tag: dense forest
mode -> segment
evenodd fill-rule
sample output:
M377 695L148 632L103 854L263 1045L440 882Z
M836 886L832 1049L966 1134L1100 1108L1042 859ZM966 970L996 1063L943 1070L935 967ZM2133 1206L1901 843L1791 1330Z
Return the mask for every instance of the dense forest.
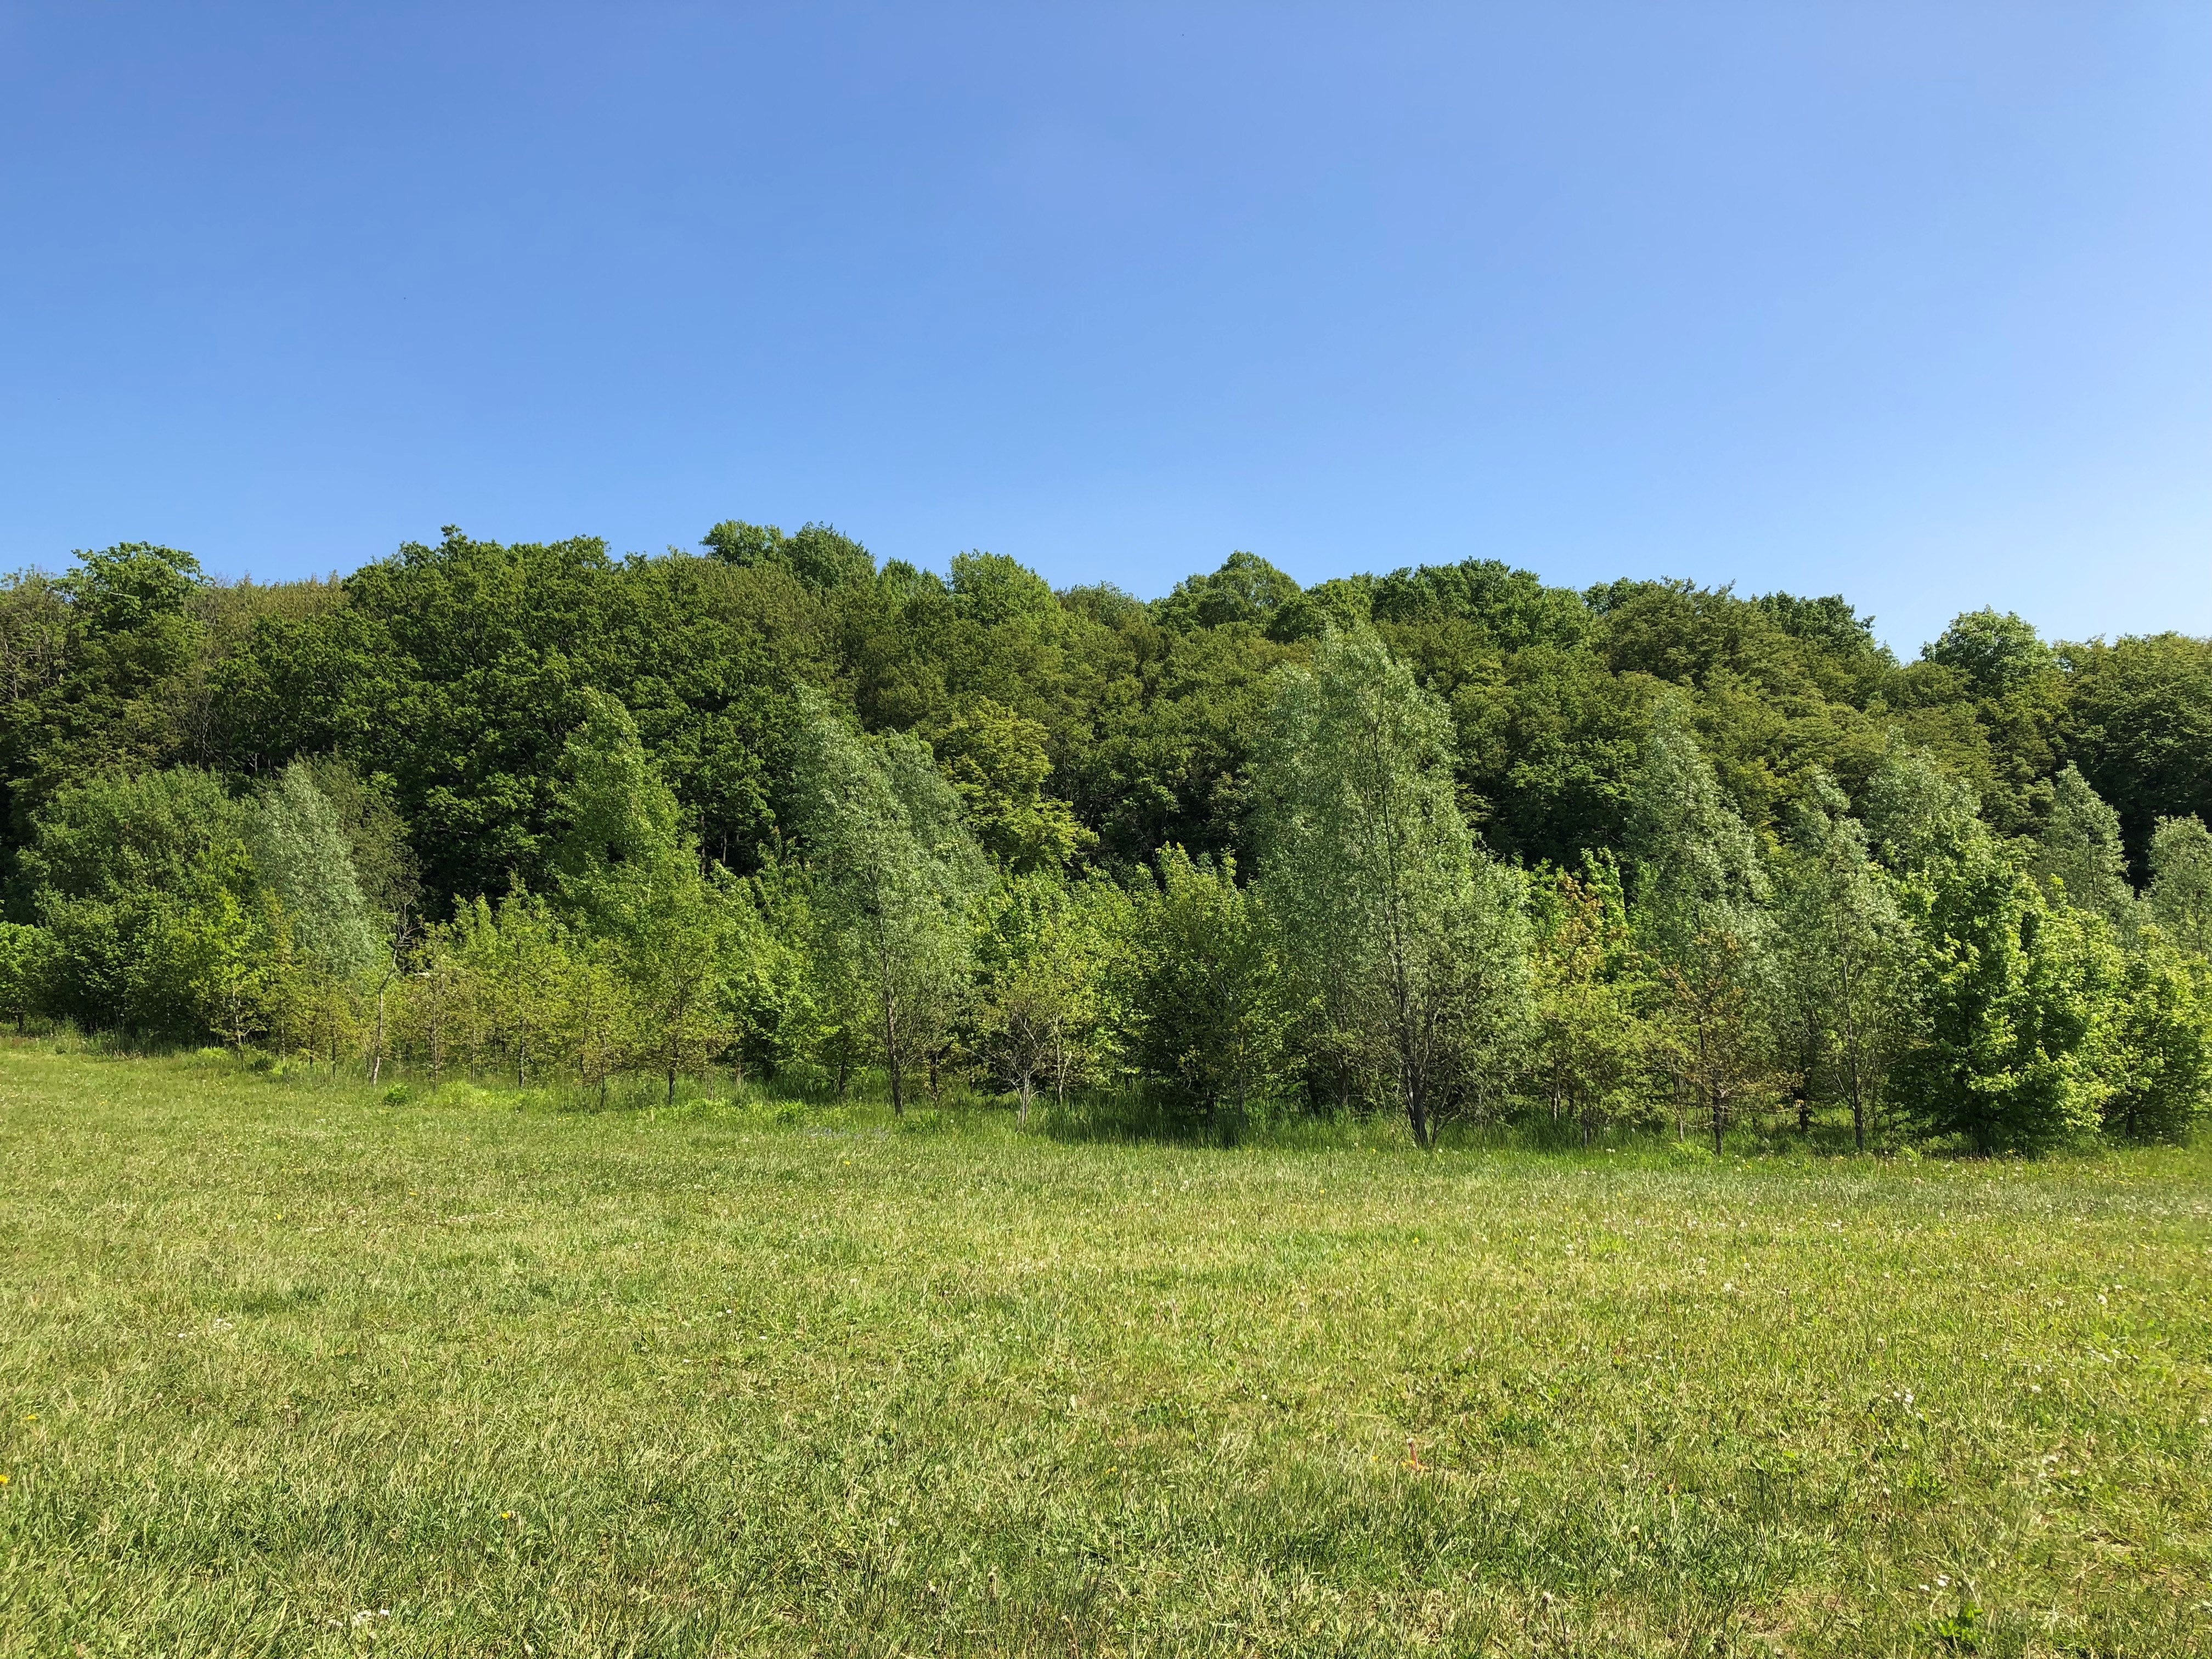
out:
M1845 601L1623 580L1577 592L1490 560L1298 584L1245 552L1146 603L1108 584L1057 591L1010 557L968 553L941 579L814 524L794 532L730 520L691 551L615 558L602 543L410 544L345 578L267 585L209 580L187 553L125 544L0 586L5 898L0 987L9 1018L424 1080L472 1072L595 1094L732 1072L825 1091L995 1090L1027 1114L1039 1094L1139 1100L1165 1120L1228 1130L1265 1114L1391 1110L1426 1145L1452 1120L1516 1121L1588 1139L1626 1126L1723 1136L1731 1124L2030 1152L2087 1135L2186 1135L2211 1087L2212 642L2177 635L2051 644L2013 615L1966 614L1911 662L1899 662Z

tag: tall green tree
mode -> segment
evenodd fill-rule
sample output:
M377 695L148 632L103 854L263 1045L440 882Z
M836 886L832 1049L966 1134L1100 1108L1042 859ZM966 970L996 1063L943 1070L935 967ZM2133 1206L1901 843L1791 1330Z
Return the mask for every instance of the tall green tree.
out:
M972 700L937 732L932 744L941 770L960 796L978 842L1003 867L1015 873L1063 870L1073 855L1096 843L1097 837L1078 822L1069 804L1045 792L1051 768L1045 725L987 696Z
M1802 1099L1838 1098L1850 1107L1855 1146L1865 1149L1870 1110L1879 1097L1906 1016L1900 983L1910 960L1910 943L1891 883L1874 860L1864 829L1850 815L1848 800L1832 781L1821 774L1798 806L1779 884L1777 939L1786 1024L1799 1037Z
M1438 1122L1450 1111L1501 1085L1527 1019L1526 920L1520 878L1480 852L1455 802L1449 715L1371 634L1332 634L1317 647L1311 671L1285 670L1263 737L1258 769L1263 895L1281 930L1292 970L1334 1039L1361 1069L1382 1080L1423 1147L1433 1147Z
M672 1103L678 1076L702 1065L736 1038L726 981L759 937L759 921L742 885L721 872L702 871L700 852L678 801L646 753L626 708L605 694L585 693L586 719L566 744L561 799L568 827L554 858L560 890L587 932L611 945L641 1024L636 1047L664 1076L666 1098Z
M1141 1074L1169 1104L1235 1133L1255 1108L1283 1092L1291 1018L1276 933L1254 891L1237 884L1233 860L1194 859L1172 845L1158 859L1158 887L1139 889L1131 926L1131 947L1120 969L1127 982L1114 996L1124 1027L1121 1041Z
M300 951L318 968L343 981L363 974L380 958L383 940L357 877L349 840L334 805L317 786L308 766L296 760L283 770L246 813L246 834L259 882L282 904Z
M1107 981L1116 955L1126 947L1130 906L1125 895L1109 882L1096 879L1069 884L1046 872L1003 881L991 896L981 934L975 1004L977 1048L995 1076L1015 1091L1024 1121L1040 1088L1050 1088L1063 1104L1068 1087L1097 1068L1108 1012Z
M1708 1122L1717 1154L1729 1121L1771 1077L1771 1044L1765 1022L1770 993L1769 878L1755 837L1724 796L1678 701L1669 699L1656 708L1630 816L1634 915L1638 937L1668 995L1675 1085Z
M2103 1049L2122 963L2101 919L2069 906L2051 906L2039 886L1992 837L1980 834L1923 866L1903 888L1905 910L1917 936L1913 981L1917 1029L1893 1069L1893 1088L1901 1106L1928 1133L1962 1135L1978 1153L2042 1152L2095 1128L2108 1090Z
M1917 873L1954 858L1984 833L1972 788L1945 770L1928 750L1893 736L1866 789L1865 821L1873 850L1888 870L1899 877Z
M919 739L897 732L871 738L850 731L820 698L806 700L793 813L813 875L812 908L829 970L865 992L889 1078L895 1115L903 1114L908 1076L926 1064L945 1039L968 988L973 971L973 908L988 883L988 866L968 828L959 799Z
M49 1009L88 1029L125 1029L177 1039L212 1029L239 1042L263 1034L271 1023L274 984L262 969L279 954L246 842L244 810L208 772L179 769L158 772L100 774L57 790L40 811L19 864L30 908L49 939Z
M2077 768L2069 763L2053 778L2031 866L2032 871L2063 902L2104 918L2123 938L2131 932L2136 917L2136 897L2128 881L2118 815L2098 796Z
M480 896L457 915L453 929L461 958L477 985L484 1039L508 1056L517 1088L528 1086L534 1065L544 1072L559 1060L571 1022L570 996L574 968L565 929L543 898L517 887L494 906Z
M2150 882L2145 896L2147 912L2174 943L2202 957L2212 954L2212 835L2197 817L2159 818L2151 839L2149 854Z

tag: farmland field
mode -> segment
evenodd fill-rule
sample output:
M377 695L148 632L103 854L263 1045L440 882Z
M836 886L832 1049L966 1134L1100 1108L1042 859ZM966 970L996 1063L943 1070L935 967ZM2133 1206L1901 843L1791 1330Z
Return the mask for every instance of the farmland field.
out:
M978 1111L891 1124L879 1109L743 1101L592 1113L470 1087L389 1104L364 1086L255 1074L225 1059L120 1060L21 1041L0 1049L0 1649L10 1653L1787 1653L2186 1654L2212 1652L2212 1164L2201 1150L2008 1163L1729 1157L1659 1143L1615 1152L1414 1152L1386 1124L1232 1150L1082 1140Z

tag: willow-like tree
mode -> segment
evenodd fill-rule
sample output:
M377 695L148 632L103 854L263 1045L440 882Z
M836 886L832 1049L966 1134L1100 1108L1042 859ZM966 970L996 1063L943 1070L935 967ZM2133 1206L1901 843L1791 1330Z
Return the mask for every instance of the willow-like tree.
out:
M1631 810L1634 915L1638 937L1669 994L1676 1085L1709 1121L1717 1155L1729 1121L1771 1074L1765 1015L1769 982L1768 879L1754 836L1723 794L1679 703L1670 698L1656 708Z
M1498 1084L1525 1028L1528 1007L1527 922L1521 877L1491 860L1474 842L1456 802L1449 716L1371 633L1332 633L1318 646L1310 671L1286 671L1272 705L1257 763L1262 896L1284 938L1291 971L1337 1046L1395 1097L1420 1146L1433 1147L1440 1119Z
M586 693L586 718L566 744L561 802L569 826L555 858L559 890L588 934L607 944L639 1023L632 1051L663 1074L671 1103L678 1073L702 1065L733 1040L736 1031L726 994L726 979L760 932L757 914L739 886L719 868L702 870L700 851L678 803L640 743L635 723L618 701L600 694Z
M1808 1103L1825 1089L1850 1106L1856 1147L1864 1150L1870 1109L1878 1094L1905 1018L1899 982L1909 963L1910 945L1891 883L1873 859L1865 830L1850 815L1848 800L1826 774L1816 774L1797 813L1782 871L1778 941L1786 1027L1800 1040L1801 1099Z
M887 1070L895 1115L902 1115L908 1074L927 1063L957 1016L974 971L973 910L989 878L987 864L966 824L959 798L937 769L927 745L906 733L864 736L844 726L819 697L802 698L803 725L798 745L794 817L812 873L811 908L824 969L864 992Z
M2104 919L2124 938L2132 935L2137 905L2128 878L2118 813L2098 795L2075 765L2068 764L2052 781L2031 865L2032 872L2044 883L2049 895Z
M279 901L291 925L295 945L310 961L334 975L350 979L366 971L379 959L382 944L375 918L361 887L346 832L331 802L318 787L306 763L295 761L285 768L248 812L246 835L259 880Z
M2212 835L2197 817L2159 818L2149 847L2150 882L2144 898L2150 916L2178 946L2199 956L2212 955Z

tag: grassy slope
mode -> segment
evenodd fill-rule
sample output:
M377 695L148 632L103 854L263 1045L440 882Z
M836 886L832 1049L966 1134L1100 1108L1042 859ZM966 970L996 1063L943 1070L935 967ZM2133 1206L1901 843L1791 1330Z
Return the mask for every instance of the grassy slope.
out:
M836 1113L779 1125L763 1110L565 1116L499 1102L404 1105L202 1063L102 1060L22 1045L0 1049L0 1650L100 1652L1395 1651L1419 1641L1443 1651L2212 1652L2210 1163L2175 1152L2032 1168L1508 1155L1060 1145L987 1120L917 1134ZM1943 1625L1966 1601L1985 1611L1972 1633Z

